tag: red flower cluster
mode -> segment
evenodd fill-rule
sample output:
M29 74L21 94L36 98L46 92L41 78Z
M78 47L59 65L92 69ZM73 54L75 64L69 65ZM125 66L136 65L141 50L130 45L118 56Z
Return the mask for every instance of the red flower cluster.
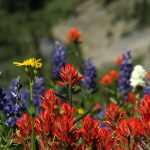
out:
M124 111L120 111L119 105L118 107L115 103L111 103L107 109L106 112L106 117L105 124L111 128L114 129L116 128L118 122L126 116L126 112Z
M68 34L68 38L67 41L70 42L76 42L74 43L82 42L83 38L81 34L78 30L77 28L71 28Z
M126 112L121 112L121 108L113 103L111 103L109 107L106 111L106 119L105 124L111 129L113 133L113 137L115 138L115 142L113 146L116 149L123 149L128 148L132 150L138 150L139 148L140 147L144 149L147 149L146 143L147 145L150 141L149 136L150 138L150 96L144 96L144 101L143 99L140 103L140 107L134 111L140 114L140 117L131 117L127 116Z
M104 122L107 127L101 127L99 120L95 120L89 115L85 116L82 120L78 120L75 116L76 110L67 103L61 104L59 98L55 95L53 90L49 90L45 93L42 105L43 109L38 116L34 119L35 127L36 138L38 142L39 150L46 150L50 149L54 150L56 149L60 150L65 149L82 150L89 149L108 150L112 149L116 150L126 150L126 148L133 150L137 150L140 148L147 149L146 146L150 141L149 136L150 138L150 96L144 96L144 100L141 100L139 108L135 109L136 113L139 113L139 117L129 117L126 112L121 110L119 106L113 103L112 102L106 111L106 117ZM17 137L13 137L13 141L24 145L25 150L29 149L30 145L31 135L31 120L28 114L24 114L17 122L18 132Z
M31 144L31 140L32 124L31 119L29 115L27 114L23 114L21 118L18 120L17 120L16 124L18 128L18 132L17 136L18 135L17 137L13 137L13 140L12 138L13 142L15 142L20 144L24 143L24 150L28 150Z
M56 83L62 86L67 86L74 87L78 82L84 78L84 76L80 75L82 76L79 75L75 67L73 66L75 65L68 64L64 67L62 67L60 75L63 81L59 81Z
M78 131L79 133L83 139L85 144L82 144L82 149L100 149L98 150L104 149L108 150L112 148L113 144L112 136L112 132L111 131L106 129L107 128L101 128L100 126L100 122L97 120L93 120L93 118L92 118L88 115L87 115L82 122L82 128Z
M103 77L100 81L101 84L104 85L108 85L112 84L113 81L118 79L119 77L119 72L115 70L110 71L108 74L107 74L103 76Z

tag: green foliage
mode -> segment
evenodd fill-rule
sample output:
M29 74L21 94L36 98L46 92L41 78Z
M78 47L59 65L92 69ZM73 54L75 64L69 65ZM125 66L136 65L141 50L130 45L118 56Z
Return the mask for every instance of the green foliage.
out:
M83 56L81 48L81 45L80 44L70 43L69 45L68 43L67 50L67 62L71 64L74 64L77 68L79 71L83 72L83 67L84 63Z
M15 60L19 58L21 61L30 57L41 58L39 47L39 41L41 37L52 37L51 31L51 27L57 23L61 20L73 15L75 8L81 1L77 0L64 0L63 3L59 0L25 0L27 1L17 0L14 1L10 0L0 0L0 54L1 58L0 62L0 69L3 73L5 78L3 78L5 86L8 86L8 81L17 76L18 72L16 67L11 67L14 69L10 69L10 66L12 58ZM44 70L43 76L47 76L49 70L50 73L50 68L46 67ZM13 70L13 75L12 73Z

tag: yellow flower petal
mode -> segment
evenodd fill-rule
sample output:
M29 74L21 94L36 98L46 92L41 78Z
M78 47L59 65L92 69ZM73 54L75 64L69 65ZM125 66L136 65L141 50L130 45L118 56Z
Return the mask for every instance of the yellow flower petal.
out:
M35 58L31 58L27 60L25 60L21 63L22 62L13 62L13 64L15 64L17 66L26 66L27 67L28 66L33 68L38 69L42 67L42 63L41 62L40 63L41 59L36 60Z

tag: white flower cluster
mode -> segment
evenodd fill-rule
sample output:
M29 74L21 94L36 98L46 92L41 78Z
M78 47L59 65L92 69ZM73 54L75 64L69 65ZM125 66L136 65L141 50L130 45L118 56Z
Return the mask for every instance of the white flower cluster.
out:
M144 68L142 68L144 67L140 65L136 65L134 68L134 69L131 75L130 82L131 87L135 88L140 86L141 87L145 87L146 85L146 72Z

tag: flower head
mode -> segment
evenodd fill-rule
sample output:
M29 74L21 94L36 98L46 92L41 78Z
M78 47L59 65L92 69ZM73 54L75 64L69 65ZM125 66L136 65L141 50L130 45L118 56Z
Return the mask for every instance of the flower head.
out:
M123 60L123 56L121 55L120 57L119 55L115 62L116 65L121 65L121 64Z
M84 72L85 78L83 81L83 86L84 88L89 90L91 94L92 93L96 90L96 85L97 75L96 68L93 63L91 59L88 59L85 64Z
M140 65L136 65L134 68L134 69L131 76L130 83L130 84L134 89L138 87L145 87L146 85L146 72L142 66Z
M112 84L112 82L118 79L120 75L119 75L118 71L114 70L112 70L105 75L103 77L100 82L102 85L108 85Z
M112 104L111 102L109 106L106 110L106 119L105 124L110 127L113 128L115 128L117 124L117 122L118 122L122 119L123 119L124 116L126 116L126 112L122 112L120 111L120 107L114 103L112 101Z
M14 80L13 84L10 90L10 94L11 93L9 97L7 96L6 98L6 94L4 90L2 89L0 89L0 109L3 110L6 115L7 118L5 123L7 126L14 127L16 126L16 120L21 117L21 114L26 110L26 106L21 102L21 97L20 90L22 86L20 82L20 77L19 77L15 80Z
M115 80L119 78L119 72L115 70L113 70L109 72L109 74L113 80Z
M107 75L104 75L100 82L102 85L109 85L113 82L111 76L109 74L105 74Z
M27 114L23 114L21 118L17 120L16 124L17 124L18 129L18 133L16 137L12 137L14 138L12 139L14 143L15 142L21 144L25 145L24 146L24 149L31 149L29 148L31 143L30 144L31 136L32 128L32 124L30 116Z
M14 65L18 66L31 67L31 68L40 69L42 67L42 63L41 62L40 63L41 59L36 60L35 58L32 58L25 60L22 62L13 62Z
M76 42L74 43L78 42L77 43L82 41L82 36L80 32L79 32L77 28L71 28L68 34L68 41L71 42Z
M78 74L78 73L75 67L73 66L75 65L68 64L64 67L62 67L60 75L63 81L59 81L56 83L62 86L69 86L74 87L78 82L84 78L84 76Z
M41 76L40 78L37 78L34 83L33 86L33 103L36 108L37 113L39 113L40 109L40 105L42 101L42 96L43 98L45 88L44 87L44 80Z
M60 43L61 42L56 41L54 47L52 58L52 76L54 79L58 79L60 76L60 72L62 67L65 66L66 62L66 54L64 46Z
M128 52L123 55L123 60L120 66L120 73L119 86L119 90L121 94L124 98L124 99L128 99L128 94L130 91L130 87L131 89L130 84L130 79L133 68L132 66L131 53L129 50Z

